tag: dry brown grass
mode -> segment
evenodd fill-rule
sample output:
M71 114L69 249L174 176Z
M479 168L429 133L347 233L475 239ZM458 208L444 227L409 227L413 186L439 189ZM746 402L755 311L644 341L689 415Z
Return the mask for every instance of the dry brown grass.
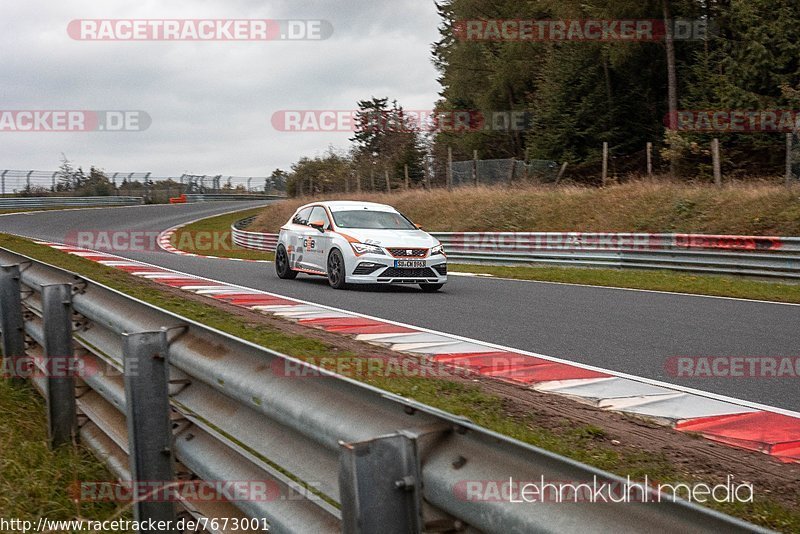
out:
M800 236L800 189L762 182L732 184L719 188L708 185L692 185L663 182L633 182L601 189L580 187L468 188L450 192L443 190L370 194L330 195L323 199L343 199L366 200L391 204L429 231L580 231L605 232L678 232L720 234ZM255 221L252 229L274 233L286 222L298 206L318 198L303 197L269 206Z

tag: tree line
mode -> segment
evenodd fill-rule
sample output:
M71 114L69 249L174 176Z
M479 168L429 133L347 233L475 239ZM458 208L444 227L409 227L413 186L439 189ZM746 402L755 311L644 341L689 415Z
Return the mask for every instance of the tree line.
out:
M305 192L341 190L359 180L381 190L388 170L391 186L402 184L404 167L410 168L411 184L420 184L427 169L438 180L449 148L456 160L468 160L476 151L481 159L537 159L568 162L572 180L596 183L604 142L608 143L615 171L644 173L645 145L654 142L657 170L691 179L711 179L711 164L708 148L713 137L721 138L725 175L743 177L781 175L785 160L785 137L780 131L735 133L675 130L674 118L680 110L797 110L800 103L800 4L795 0L497 0L438 0L436 5L440 16L439 40L432 45L432 57L442 89L435 111L481 113L486 117L498 112L519 112L531 117L525 128L468 128L463 130L407 131L372 131L361 121L348 149L298 161L288 176L288 191L294 195L298 184L305 184ZM665 28L662 38L647 40L574 40L476 39L463 38L466 21L504 21L651 20ZM379 111L402 121L402 107L384 98L359 102L360 113ZM675 21L704 24L708 31L687 39L674 35Z

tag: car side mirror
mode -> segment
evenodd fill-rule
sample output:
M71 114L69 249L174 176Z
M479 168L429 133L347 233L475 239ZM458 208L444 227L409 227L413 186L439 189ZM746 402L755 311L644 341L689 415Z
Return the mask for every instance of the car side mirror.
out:
M420 229L422 229L422 225L418 224L415 224L416 229L422 230Z
M309 223L310 226L324 233L325 229L325 225L324 221L313 221Z

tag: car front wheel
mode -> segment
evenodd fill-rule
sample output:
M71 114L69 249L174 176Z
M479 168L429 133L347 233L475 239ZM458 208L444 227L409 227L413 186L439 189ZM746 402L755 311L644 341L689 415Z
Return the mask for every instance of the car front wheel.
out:
M281 279L292 279L296 278L298 273L290 268L288 255L284 245L279 245L276 251L275 260L275 267L277 276Z
M337 249L333 249L329 255L327 263L327 273L330 286L336 289L342 289L346 288L346 272L344 259L341 252Z

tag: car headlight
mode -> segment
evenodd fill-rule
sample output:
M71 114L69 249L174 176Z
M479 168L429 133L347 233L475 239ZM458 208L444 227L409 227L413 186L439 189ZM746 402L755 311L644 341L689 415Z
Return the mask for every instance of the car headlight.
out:
M351 246L357 255L361 255L369 253L383 255L385 255L384 251L379 246L361 243L351 243Z
M445 253L444 248L442 244L439 244L431 249L430 255L432 256L437 255L445 255Z

